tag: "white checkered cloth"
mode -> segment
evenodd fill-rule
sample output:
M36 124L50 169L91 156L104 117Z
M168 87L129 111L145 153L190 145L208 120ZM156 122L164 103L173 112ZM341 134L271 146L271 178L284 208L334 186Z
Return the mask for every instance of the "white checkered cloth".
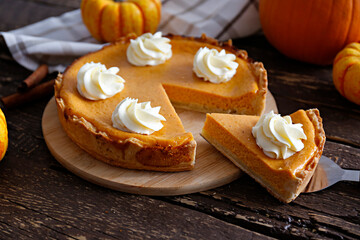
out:
M50 72L58 71L62 72L74 59L87 53L101 49L104 45L96 41L89 33L82 21L80 10L75 10L56 17L52 17L25 27L8 32L1 32L10 51L14 59L21 65L30 70L35 70L42 63L48 64ZM203 33L220 40L224 40L248 36L260 30L260 23L258 17L258 0L253 0L162 0L162 15L160 24L158 30L164 33L171 33L180 35L199 36Z

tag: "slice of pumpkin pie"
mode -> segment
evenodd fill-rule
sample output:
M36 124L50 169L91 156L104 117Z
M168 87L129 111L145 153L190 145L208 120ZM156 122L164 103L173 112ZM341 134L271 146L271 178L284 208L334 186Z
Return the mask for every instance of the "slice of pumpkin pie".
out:
M288 116L282 117L278 114L271 112L260 117L254 116L223 114L216 113L208 114L202 131L202 135L205 139L226 156L236 165L262 185L273 195L281 201L288 203L295 199L302 191L306 186L313 174L322 153L325 141L325 134L323 129L322 120L317 109L311 109L306 111L300 110Z

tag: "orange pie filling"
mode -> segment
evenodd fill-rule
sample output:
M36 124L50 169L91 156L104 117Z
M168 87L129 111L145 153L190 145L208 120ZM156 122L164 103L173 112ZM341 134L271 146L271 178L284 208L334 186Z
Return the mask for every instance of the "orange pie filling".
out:
M97 158L113 165L129 168L165 171L172 171L191 170L194 165L196 144L191 133L186 132L172 104L183 108L205 112L230 112L247 114L260 115L264 109L267 86L266 71L261 63L253 63L248 60L246 52L237 50L231 46L231 42L223 45L214 40L204 36L200 39L189 38L176 36L167 36L171 38L172 52L172 57L164 63L156 66L137 67L129 63L125 55L130 41L126 38L97 52L91 53L75 61L57 80L55 86L55 95L58 107L60 120L69 137L81 147ZM167 120L163 122L163 128L149 135L125 132L113 127L111 116L117 105L127 97L135 98L142 102L151 101L151 106L161 106L160 114ZM122 91L107 99L94 101L88 100L80 95L77 89L77 73L82 66L88 62L101 63L108 68L117 66L120 70L118 74L126 80ZM215 84L204 81L196 76L193 71L193 58L199 48L204 46L219 50L224 49L236 55L236 61L239 65L235 75L226 83Z

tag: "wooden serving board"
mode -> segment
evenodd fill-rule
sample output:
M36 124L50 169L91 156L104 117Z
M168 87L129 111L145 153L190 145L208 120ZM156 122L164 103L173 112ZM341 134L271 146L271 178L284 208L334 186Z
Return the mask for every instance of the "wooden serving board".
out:
M42 124L43 133L47 146L52 154L65 168L84 179L99 185L113 189L125 192L146 195L163 196L170 195L179 195L197 192L206 190L221 186L231 182L241 176L241 171L199 135L205 120L205 114L196 112L177 109L179 115L186 130L192 132L197 143L196 161L195 168L191 171L168 173L161 172L132 170L111 166L95 159L70 140L64 131L59 121L55 100L53 97L47 105L43 113ZM266 108L266 112L273 110L277 113L277 107L273 96L269 93L267 97Z

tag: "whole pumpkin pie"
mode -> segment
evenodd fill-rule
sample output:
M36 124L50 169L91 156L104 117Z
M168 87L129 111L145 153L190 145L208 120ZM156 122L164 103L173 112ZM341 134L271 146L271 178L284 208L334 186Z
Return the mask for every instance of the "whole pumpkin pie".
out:
M322 120L317 109L311 109L306 111L300 110L290 115L293 123L298 124L302 124L302 128L306 138L301 140L303 145L303 149L284 159L280 158L273 158L270 154L266 154L258 145L253 133L253 128L261 118L257 116L234 115L214 113L208 114L202 131L202 135L205 139L226 156L236 165L262 185L273 195L280 200L287 203L292 201L301 193L308 183L313 174L322 153L325 141L325 134L323 129Z
M246 51L238 50L232 46L231 41L224 43L219 42L204 35L200 38L186 37L168 35L172 48L172 57L164 63L154 66L139 67L129 63L126 54L130 41L133 37L122 38L117 42L93 53L88 54L78 59L69 66L63 74L59 74L55 84L55 95L60 121L64 129L70 138L83 149L96 158L109 164L126 168L162 171L177 171L190 170L194 167L196 143L191 133L185 131L180 119L176 113L174 106L202 112L219 112L260 115L264 108L267 89L267 80L266 71L261 63L249 61ZM112 122L112 114L118 103L128 97L134 98L142 102L151 101L152 106L161 106L160 114L167 120L163 122L163 128L149 135L127 132L114 128ZM110 98L94 101L82 97L77 90L77 75L81 67L88 62L99 62L109 67L119 67L119 73L125 80L125 86L123 90ZM193 63L194 57L198 50L205 47L225 51L236 56L235 62L239 64L236 73L229 82L217 84L207 82L197 76L193 71Z

